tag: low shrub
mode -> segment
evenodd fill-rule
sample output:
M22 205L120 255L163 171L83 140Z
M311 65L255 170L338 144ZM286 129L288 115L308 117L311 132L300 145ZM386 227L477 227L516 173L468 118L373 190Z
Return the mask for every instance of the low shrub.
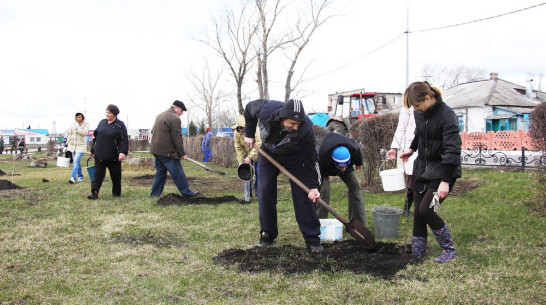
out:
M373 183L381 163L385 158L386 153L389 149L398 123L398 114L393 112L367 118L356 122L352 124L349 130L349 134L359 143L363 156L364 166L363 164L364 182L369 185Z

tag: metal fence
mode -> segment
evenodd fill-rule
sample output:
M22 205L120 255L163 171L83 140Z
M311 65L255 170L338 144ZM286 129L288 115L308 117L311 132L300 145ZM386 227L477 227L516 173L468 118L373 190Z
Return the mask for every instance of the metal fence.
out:
M529 151L522 147L521 151L499 151L488 149L486 145L479 143L474 146L472 150L461 150L461 161L463 165L472 166L483 166L506 167L521 167L522 173L527 168L537 168L546 165L546 153L539 151Z

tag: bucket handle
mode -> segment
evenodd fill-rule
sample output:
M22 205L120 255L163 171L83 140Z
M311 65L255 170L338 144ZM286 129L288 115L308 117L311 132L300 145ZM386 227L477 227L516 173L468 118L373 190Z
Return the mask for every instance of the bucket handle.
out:
M386 158L385 159L381 164L379 168L379 172L381 172L381 169L386 161L390 161L388 160L390 159Z
M93 157L89 157L87 160L86 165L86 167L89 167L89 160Z

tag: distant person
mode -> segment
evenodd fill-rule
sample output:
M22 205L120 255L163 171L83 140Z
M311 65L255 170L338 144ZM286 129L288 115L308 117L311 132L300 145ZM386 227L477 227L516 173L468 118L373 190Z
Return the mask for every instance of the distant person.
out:
M234 142L237 160L238 164L243 164L241 163L250 164L254 169L254 174L255 178L254 181L254 185L250 185L252 181L244 181L243 183L244 195L243 200L246 202L250 202L251 200L252 189L254 188L254 193L257 194L258 186L258 153L255 148L251 148L244 142L245 124L245 119L243 115L239 115L235 129L234 138ZM255 138L255 146L261 147L261 141L260 136L259 129L256 129Z
M205 133L205 134L202 141L201 148L204 153L204 162L208 162L212 160L211 145L210 147L211 141L211 137L212 139L213 134L210 129L211 128L206 128Z
M87 198L95 201L98 197L99 192L106 174L108 168L112 182L112 195L115 197L121 197L121 185L122 169L121 162L125 159L128 152L128 140L127 129L124 123L117 117L120 112L118 107L110 103L106 109L106 118L100 121L94 132L94 136L91 149L91 157L93 157L95 162L95 171L93 180L91 184L91 193Z
M337 176L344 182L348 189L348 212L350 222L354 219L359 220L364 226L366 223L364 201L362 195L362 189L355 170L359 170L363 164L362 155L357 142L337 133L327 133L322 139L318 151L319 168L322 179L320 190L321 197L326 203L330 203L330 187L329 176ZM320 219L324 219L328 218L328 211L321 204L316 204L317 214Z
M426 255L427 233L427 225L430 227L440 246L443 250L441 255L434 260L440 263L448 262L455 258L456 253L450 232L444 221L436 212L439 206L452 190L457 178L461 177L461 141L457 117L453 110L443 102L440 90L430 86L428 82L413 82L406 90L404 96L404 106L408 109L413 106L415 110L415 117L416 127L415 136L409 148L399 156L405 163L416 150L420 152L414 163L414 219L412 243L412 255L420 257Z
M414 109L411 106L409 109L402 107L399 114L398 123L391 145L391 148L386 155L389 160L396 160L397 154L398 156L409 147L414 137L415 129ZM410 215L410 209L413 202L413 163L418 154L416 153L409 158L407 162L397 162L397 167L404 172L405 183L406 187L405 191L404 216L409 217Z
M187 156L184 149L181 127L181 121L179 117L187 110L182 101L175 100L171 107L157 116L152 131L152 135L150 153L154 155L156 172L151 190L150 197L159 197L163 191L167 176L168 171L176 186L181 194L185 197L193 197L199 194L199 192L190 190L189 184L185 175L180 159L186 160Z
M16 155L18 153L16 152L18 140L17 137L13 136L11 137L10 138L10 152L12 155L15 151Z
M4 146L4 140L2 136L0 136L0 154L3 154Z
M79 112L75 114L75 121L67 132L68 137L67 140L67 151L71 151L74 158L73 163L73 168L70 176L69 183L73 184L77 182L83 182L84 178L80 162L83 154L87 151L87 146L86 137L89 130L89 126L87 122L85 122L85 116Z
M259 127L262 141L261 149L268 154L301 182L309 188L311 192L307 193L291 180L292 199L296 217L302 235L310 252L320 252L324 250L320 242L320 223L313 203L321 196L318 190L319 184L319 175L316 165L315 137L312 128L313 123L305 113L301 101L292 99L286 102L260 99L248 103L245 108L244 114L246 122L245 127L245 142L250 148L254 147L256 131ZM259 166L258 198L260 225L260 240L257 247L266 247L273 243L278 235L277 210L277 180L280 170L267 159L260 155L258 160Z

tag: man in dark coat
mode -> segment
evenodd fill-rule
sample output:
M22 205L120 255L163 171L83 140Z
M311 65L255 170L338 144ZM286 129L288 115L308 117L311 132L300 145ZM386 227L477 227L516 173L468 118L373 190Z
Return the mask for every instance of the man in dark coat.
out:
M348 211L350 220L357 219L363 224L366 224L364 204L360 183L355 170L359 170L363 163L362 159L362 155L357 142L342 135L335 133L327 133L323 138L318 149L319 166L322 179L322 183L320 189L321 197L325 202L329 203L330 199L330 189L329 176L339 176L348 188ZM328 218L328 211L321 205L317 203L317 213L320 219Z
M176 100L169 109L159 114L156 118L152 131L152 135L150 153L154 155L156 172L151 190L150 197L159 197L163 191L167 176L167 172L169 172L175 184L182 195L186 197L194 197L200 192L196 191L191 191L181 163L180 159L186 160L187 158L184 148L181 130L181 121L179 117L187 110L183 102Z
M311 190L308 194L293 182L291 181L292 198L297 222L310 252L319 252L324 249L320 244L320 223L313 202L321 196L318 191L319 183L318 173L316 165L316 151L314 147L314 135L311 121L304 111L301 101L297 100L290 100L285 103L279 101L259 99L248 103L245 109L244 116L246 121L245 128L245 142L252 148L255 142L255 135L258 122L262 142L261 149L268 154ZM258 184L258 193L260 228L260 241L257 247L265 247L271 244L278 235L277 212L277 177L281 171L260 154L258 161L260 177Z

